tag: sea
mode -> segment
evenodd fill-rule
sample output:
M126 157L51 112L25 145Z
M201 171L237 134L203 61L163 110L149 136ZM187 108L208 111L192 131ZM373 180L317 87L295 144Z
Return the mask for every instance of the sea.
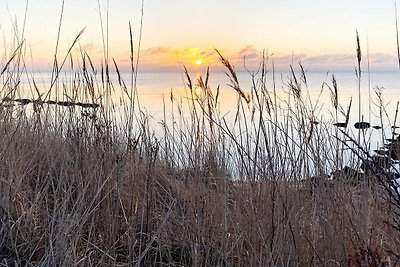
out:
M314 71L307 71L303 77L302 72L266 72L263 89L271 93L276 92L282 109L286 109L290 93L290 83L298 83L301 88L300 94L304 104L314 111L315 121L345 122L345 114L351 102L349 121L350 127L360 121L368 122L372 126L383 126L387 136L391 135L393 127L400 127L400 119L397 114L398 104L400 100L400 71L392 71L362 72L360 77L353 71L338 71L334 72ZM183 71L138 71L135 86L139 98L136 108L150 117L156 128L164 120L170 121L180 107L180 116L190 116L188 105L193 100L193 96L188 89L188 79ZM212 70L209 75L208 86L215 97L218 93L220 115L234 120L236 114L239 95L232 87L232 83L228 74L223 70ZM52 74L44 72L33 72L21 75L21 83L24 89L17 97L32 99L36 99L38 94L46 95L50 87ZM112 109L118 114L118 103L126 102L126 93L130 92L132 73L120 71L120 76L111 73L112 91L111 89L112 101L117 108ZM68 95L68 88L80 87L83 83L83 76L77 76L72 72L61 72L59 78L57 98L67 100L74 99L74 95ZM245 71L236 71L241 91L250 96L254 87L261 89L260 73ZM206 68L202 71L193 71L189 73L191 81L197 100L201 100L202 91L197 85L199 79L206 79ZM333 106L332 93L334 91L333 76L336 82L339 110L337 117ZM101 73L91 76L97 90L101 90L102 79ZM54 90L47 99L55 97ZM125 87L120 85L125 83Z
M362 73L360 80L354 71L346 72L328 72L314 71L306 73L305 79L301 79L301 73L295 73L297 82L301 85L301 95L307 105L318 110L317 117L324 120L332 119L333 108L332 95L334 88L332 80L334 76L337 84L338 103L346 112L351 100L350 123L355 123L359 118L359 108L364 121L368 121L373 125L381 123L380 108L382 104L384 108L384 123L394 123L397 105L400 100L400 71L386 71L367 73ZM149 114L156 118L160 118L163 113L171 108L171 93L175 99L188 99L187 77L181 72L143 72L138 74L137 81L137 90L140 97L140 106ZM227 114L236 112L238 93L232 88L229 76L223 71L216 71L210 73L209 82L210 89L215 95L218 87L220 96L219 100L222 113ZM290 79L293 83L293 74L288 72L266 73L266 89L271 93L275 91L282 101L286 102L290 89ZM260 88L259 74L253 80L250 72L237 72L240 88L246 94L251 94L252 88ZM192 82L195 86L197 80L201 77L205 79L205 72L195 72L190 74ZM338 119L345 119L339 116Z
M360 77L353 71L338 71L334 72L308 71L303 75L302 71L288 72L267 72L263 81L260 80L260 73L243 71L236 71L240 90L247 96L253 96L252 101L254 101L254 88L272 96L276 95L279 117L277 115L278 124L292 114L298 114L294 106L298 103L309 111L304 119L314 125L324 125L324 135L326 130L333 136L338 136L339 129L333 124L346 122L346 112L350 110L346 131L354 140L362 134L359 142L371 155L388 143L390 138L397 137L400 132L400 120L398 112L400 97L400 71L363 72ZM201 105L205 93L198 85L199 80L205 81L207 76L205 68L203 71L189 71L190 83L184 71L138 71L136 78L129 72L121 71L119 76L111 73L110 100L109 105L114 125L120 125L124 132L128 117L126 111L128 101L127 96L131 91L132 79L137 97L135 105L136 118L147 118L149 128L157 139L162 141L166 126L185 127L190 124L192 113L191 104ZM101 102L105 97L103 76L99 72L88 77L71 71L60 73L57 83L51 86L52 74L48 72L32 72L0 76L3 87L2 94L3 99L11 86L7 90L4 84L8 83L19 88L12 97L34 100L40 95L48 100L61 101ZM238 130L234 121L237 120L238 101L242 100L242 109L247 115L247 121L260 107L251 102L247 104L233 87L231 77L223 70L212 70L208 77L208 90L212 92L214 99L218 94L218 103L216 107L219 117L224 119L224 126L230 131L235 132L235 136L254 135L254 129L244 133L242 128ZM60 107L54 104L55 116L69 109L83 113L83 107ZM294 83L298 83L299 95L295 102L291 88ZM86 84L87 80L93 81L94 99L90 95ZM338 112L335 111L332 93L335 89L336 81ZM366 122L371 126L363 131L354 126L360 122ZM274 123L264 110L262 117L266 123ZM352 162L350 153L344 152L344 162ZM34 104L21 107L25 112L30 109L34 113ZM296 131L290 133L292 142L297 143ZM192 84L193 92L189 90L188 83ZM182 119L188 119L188 124L182 123ZM357 147L356 143L351 143L352 148ZM282 125L276 125L282 129L286 128ZM17 111L20 104L16 103ZM143 125L143 119L138 124ZM349 141L343 138L343 143ZM256 144L250 144L251 149Z

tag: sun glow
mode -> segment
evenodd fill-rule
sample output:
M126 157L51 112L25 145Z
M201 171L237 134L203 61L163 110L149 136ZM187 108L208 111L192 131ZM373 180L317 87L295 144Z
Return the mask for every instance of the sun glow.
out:
M178 48L160 47L144 50L141 55L142 64L148 65L148 66L173 67L180 65L181 66L191 67L199 69L203 66L210 66L220 64L218 55L213 48L195 48L191 47L187 48ZM222 50L221 53L225 53Z

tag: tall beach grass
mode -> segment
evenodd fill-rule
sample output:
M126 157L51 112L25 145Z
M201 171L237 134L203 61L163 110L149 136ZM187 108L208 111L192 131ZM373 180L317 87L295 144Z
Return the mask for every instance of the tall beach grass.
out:
M398 140L393 135L388 142L382 130L382 138L388 145L389 156L378 156L369 151L368 134L376 129L360 124L355 128L349 120L351 103L340 104L340 91L334 75L321 87L321 91L328 90L332 96L331 119L321 119L321 104L310 97L306 72L302 65L290 66L291 75L285 79L284 95L277 90L273 56L261 52L259 69L247 72L252 81L252 88L242 88L234 67L220 51L215 52L225 69L236 100L231 119L220 111L220 87L209 83L211 71L194 80L187 69L182 70L186 80L186 97L179 97L172 94L164 99L165 110L161 134L154 131L152 118L140 109L136 83L140 65L130 29L131 81L123 81L117 62L110 60L105 38L105 54L102 66L95 66L86 51L80 51L78 61L71 54L83 31L78 34L66 55L55 55L51 86L42 94L27 69L25 61L25 39L21 36L1 61L0 149L0 266L397 266L400 258L400 197L394 177L396 173L388 170L395 165L391 152L398 156ZM361 79L361 50L358 34L355 62L358 66L357 79ZM20 82L27 79L34 98L24 98L26 88ZM381 118L385 112L383 97L376 89ZM117 100L112 98L113 89L121 91L123 96ZM118 80L113 83L110 77L113 70ZM396 123L397 113L388 116ZM267 86L269 78L273 80L271 89ZM359 123L363 122L359 106Z

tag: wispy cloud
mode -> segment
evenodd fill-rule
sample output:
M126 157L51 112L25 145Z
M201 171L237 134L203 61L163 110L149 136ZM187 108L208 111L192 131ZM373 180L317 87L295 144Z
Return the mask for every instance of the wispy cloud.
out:
M252 45L248 45L234 52L227 49L218 49L224 57L225 57L239 70L243 68L245 62L246 68L255 69L259 67L259 64L262 59L262 54L267 55L269 63L273 60L277 70L288 71L289 65L301 63L306 69L311 70L333 71L340 70L353 70L357 63L356 54L346 53L336 54L338 53L316 55L300 54L274 54L267 51L260 50ZM197 62L201 61L203 66L211 66L214 68L222 68L217 54L213 47L205 48L188 47L186 48L177 48L162 46L143 49L140 54L140 60L142 67L146 68L167 69L181 69L183 65L189 68L198 68ZM395 54L376 53L370 55L369 59L371 70L392 69L397 66L397 58ZM365 54L362 60L362 66L366 71L367 63L367 58ZM120 62L128 62L129 56L124 54ZM92 48L89 44L86 48Z
M323 54L325 55L304 56L301 61L302 63L311 68L328 70L345 69L354 69L357 63L356 54ZM382 70L393 69L395 66L397 58L394 54L375 53L370 55L369 56L369 65L372 70ZM366 71L368 67L368 58L365 54L361 61L362 65L362 68Z
M155 47L144 50L141 52L142 54L147 56L154 55L158 55L167 53L171 53L172 49L172 48L160 46L159 47Z
M140 55L141 61L142 66L148 68L167 69L165 68L176 69L182 68L182 66L186 66L190 68L194 68L199 67L199 64L206 65L211 65L215 64L218 60L217 55L213 48L198 48L194 47L180 48L176 48L160 46L146 49L142 51Z

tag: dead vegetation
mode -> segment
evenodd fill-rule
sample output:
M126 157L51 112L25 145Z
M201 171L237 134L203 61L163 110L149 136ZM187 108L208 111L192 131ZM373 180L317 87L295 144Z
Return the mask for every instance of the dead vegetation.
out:
M161 134L154 133L151 119L139 108L135 81L137 73L131 40L132 84L127 86L118 73L118 85L110 83L109 65L86 68L84 62L91 62L86 52L81 53L82 69L65 72L81 82L73 85L61 81L60 74L68 61L54 62L53 78L44 99L38 90L35 99L21 98L24 89L20 82L25 69L22 42L6 60L1 74L0 143L0 266L325 266L396 266L400 257L400 196L389 168L395 161L391 157L385 166L377 163L360 140L373 130L364 123L354 130L349 123L350 103L345 110L339 104L339 92L334 75L332 79L333 120L321 120L319 103L313 103L309 97L305 69L292 67L283 100L275 87L268 89L266 80L276 76L273 67L269 68L269 55L262 52L260 68L257 72L249 72L253 88L241 88L233 66L217 51L237 96L233 120L229 119L219 111L219 86L214 91L209 83L210 72L194 82L186 69L187 97L182 100L170 95L171 121L164 119ZM122 109L116 110L110 91L115 86L123 90ZM361 78L359 41L357 37L358 77ZM188 108L188 116L182 114L183 105ZM337 122L342 113L346 123ZM196 87L201 89L201 95L195 92ZM53 94L60 89L64 94ZM389 151L397 154L397 148ZM6 105L15 102L21 105Z

